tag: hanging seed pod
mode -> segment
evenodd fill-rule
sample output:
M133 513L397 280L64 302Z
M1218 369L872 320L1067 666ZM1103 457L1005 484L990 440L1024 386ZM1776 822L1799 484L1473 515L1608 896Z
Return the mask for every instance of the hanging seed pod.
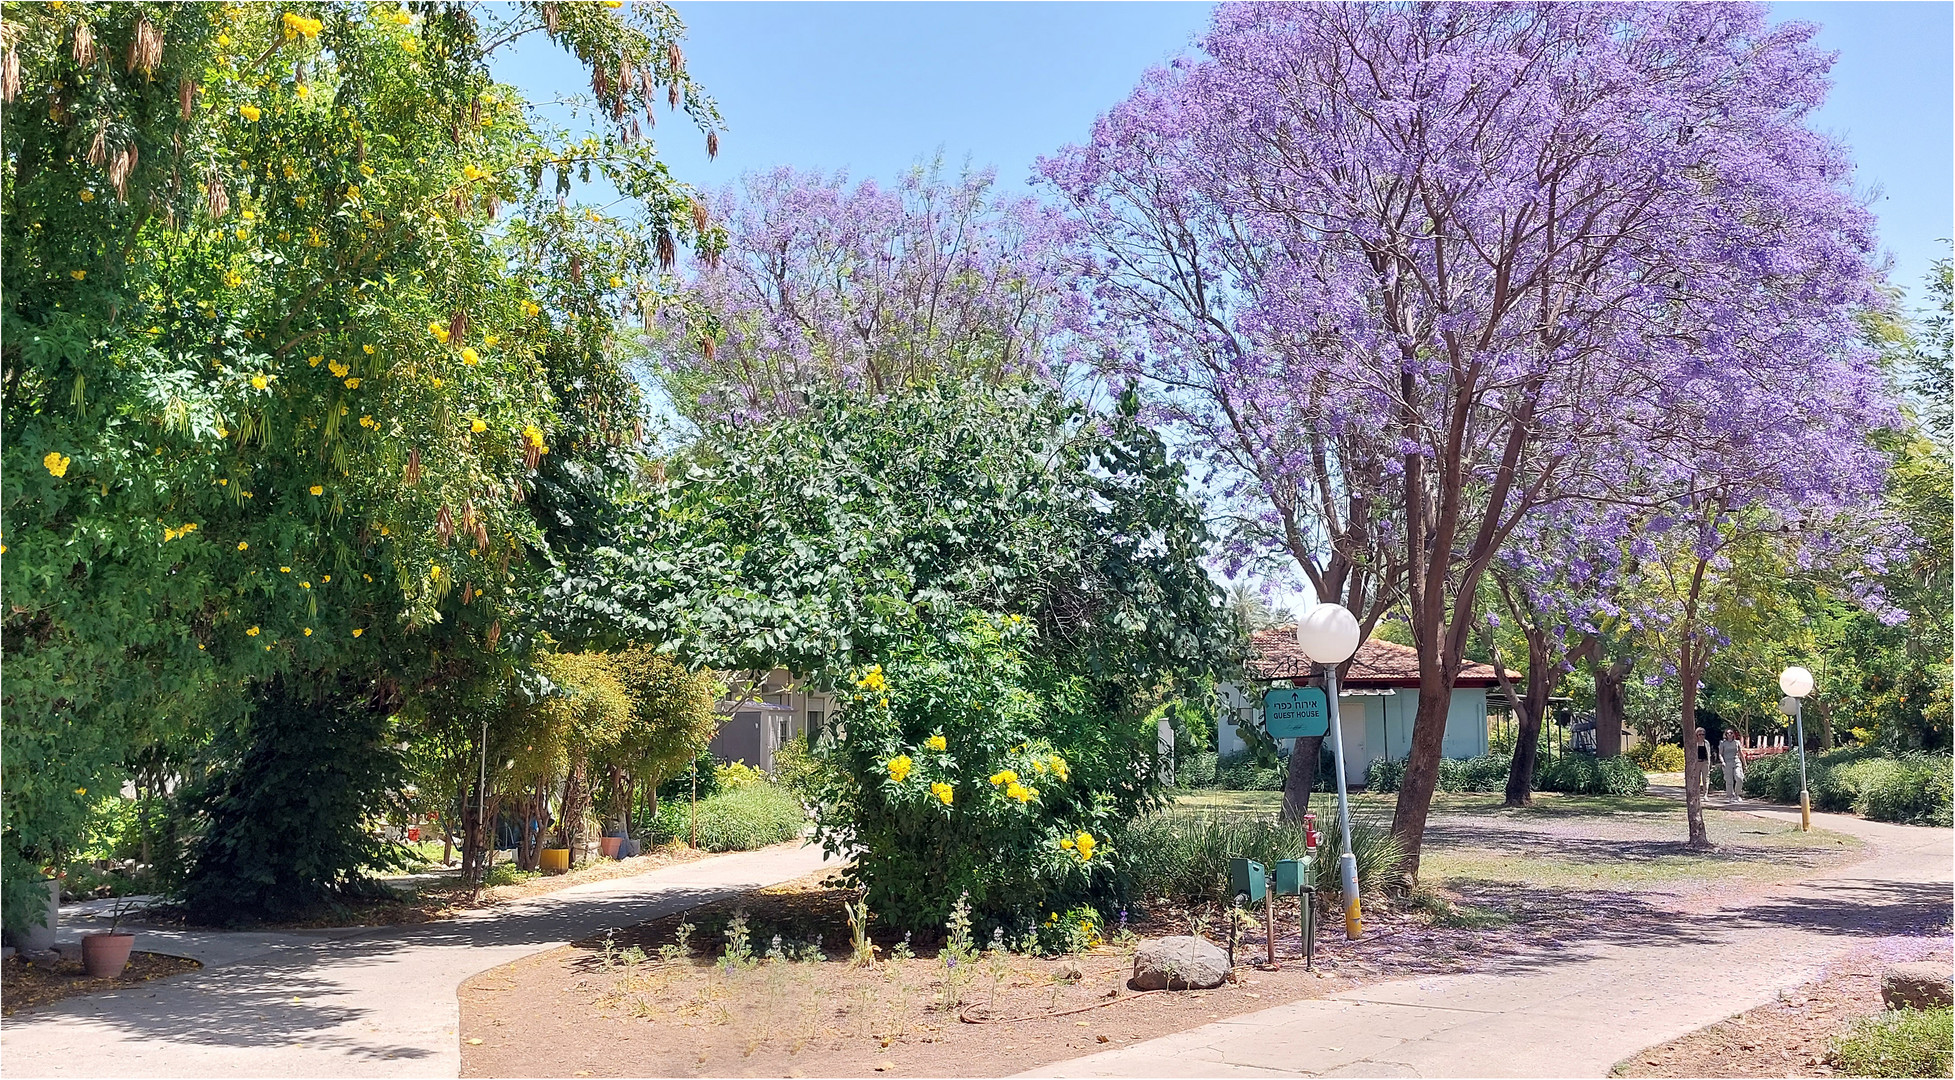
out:
M669 42L668 46L667 57L669 67L673 75L677 76L682 70L684 66L684 56L677 42Z
M581 255L573 255L570 260L569 267L569 276L574 284L581 284L582 274L582 259Z
M657 258L661 269L670 269L676 261L676 250L673 237L670 229L662 229L657 236L656 245Z
M690 203L690 207L693 224L696 233L703 234L707 231L709 220L708 208L704 202L697 198L693 198Z
M679 102L679 89L676 82L669 85L667 94L669 107L677 109Z
M116 191L119 201L127 203L127 186L138 159L138 152L134 143L129 143L112 159L108 172L109 180Z
M230 205L227 192L223 183L213 168L208 174L207 185L207 211L212 220L221 220L227 213Z
M485 638L486 642L490 647L494 647L501 634L501 628L499 620L492 623L488 629Z
M719 146L719 141L716 131L708 131L706 139L706 147L709 158L709 160L716 159Z
M444 546L449 545L454 531L454 522L449 506L443 505L437 513L436 531Z
M19 93L21 85L21 70L19 58L15 49L8 48L0 57L0 102L10 104L14 102Z
M557 33L560 27L560 19L558 3L544 3L542 7L543 18L547 32L553 35Z
M183 78L178 88L179 100L180 118L185 121L192 120L195 97L197 92L197 87L194 81L188 78Z
M140 71L147 75L152 74L160 63L163 44L162 34L145 16L139 18L132 37L128 54L128 68L131 73Z
M405 470L405 481L411 485L418 484L421 474L421 461L419 449L411 449Z
M474 525L474 535L478 551L487 552L489 545L489 539L484 521L478 518Z
M104 166L107 160L105 129L105 125L98 125L87 154L87 160L90 165L98 168Z
M90 66L95 60L97 55L94 36L92 30L86 22L78 22L75 29L72 52L73 58L77 65L84 67Z
M702 352L706 360L710 361L714 360L716 353L716 347L715 340L710 336L706 336L701 339L701 344Z
M449 326L450 340L460 347L469 325L468 318L465 312L458 310L452 314Z
M479 96L472 100L470 113L469 124L472 129L480 126L482 114L482 102Z
M471 604L475 594L472 582L465 582L461 597L463 605L466 606Z

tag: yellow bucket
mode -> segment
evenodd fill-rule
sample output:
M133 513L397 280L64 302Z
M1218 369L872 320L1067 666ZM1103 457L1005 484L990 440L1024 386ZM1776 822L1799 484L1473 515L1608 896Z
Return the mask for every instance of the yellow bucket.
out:
M566 848L543 849L540 853L540 869L546 873L564 873L568 871L570 851Z

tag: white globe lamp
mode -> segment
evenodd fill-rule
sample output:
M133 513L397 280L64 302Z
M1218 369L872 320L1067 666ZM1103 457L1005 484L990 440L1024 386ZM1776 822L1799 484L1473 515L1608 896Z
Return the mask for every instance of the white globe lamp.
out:
M1339 665L1354 654L1360 642L1360 628L1355 616L1345 607L1335 604L1319 604L1303 615L1297 626L1298 643L1308 657L1316 662L1328 665Z
M1801 829L1808 832L1810 828L1810 799L1807 784L1805 742L1803 732L1802 700L1813 691L1814 681L1810 671L1801 666L1790 666L1783 671L1779 679L1780 688L1786 696L1781 707L1790 706L1786 711L1794 718L1795 732L1800 765L1801 799Z
M1327 603L1317 605L1300 618L1297 628L1298 645L1312 661L1327 666L1325 678L1339 815L1343 846L1339 862L1347 936L1355 940L1363 933L1355 857L1352 849L1345 758L1338 707L1337 666L1354 654L1360 642L1360 627L1352 613L1341 605Z

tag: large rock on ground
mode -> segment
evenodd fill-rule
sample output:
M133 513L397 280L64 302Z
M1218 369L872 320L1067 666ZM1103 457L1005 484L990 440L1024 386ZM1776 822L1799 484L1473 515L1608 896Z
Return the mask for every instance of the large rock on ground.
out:
M1226 979L1230 970L1229 960L1223 949L1202 938L1190 936L1174 936L1144 941L1137 949L1134 960L1134 973L1129 985L1134 990L1187 989L1210 989L1220 986Z
M1881 988L1882 997L1888 1009L1948 1007L1951 1003L1951 971L1948 965L1935 962L1908 962L1893 965L1883 974Z

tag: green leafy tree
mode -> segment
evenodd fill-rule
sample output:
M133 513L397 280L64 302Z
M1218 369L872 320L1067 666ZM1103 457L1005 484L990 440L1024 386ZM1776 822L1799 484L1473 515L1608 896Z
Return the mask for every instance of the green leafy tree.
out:
M973 738L987 721L1018 734L1004 745L1047 746L1069 763L1076 790L1097 796L1013 836L1046 838L993 851L1001 892L974 886L973 908L988 917L1041 901L1031 863L1055 857L1057 822L1121 824L1158 798L1155 730L1144 718L1165 701L1198 695L1202 679L1241 656L1233 616L1202 566L1208 534L1159 438L1135 419L1130 398L1112 415L1083 413L1037 387L969 382L906 388L874 403L825 392L792 417L708 433L646 506L637 538L570 564L556 596L571 627L614 625L630 636L659 642L689 663L723 670L787 668L817 686L850 692L838 717L836 753L859 796L836 799L823 824L836 850L864 845L856 865L890 919L915 927L940 923L959 893L957 848L927 846L909 857L898 851L924 825L871 791L898 747L931 737L927 725L954 723ZM957 667L959 704L932 696L931 663ZM889 705L850 690L877 664L889 675ZM996 651L1004 668L990 676L964 670L960 654L979 647ZM966 744L968 769L994 768L999 743ZM1008 644L979 641L981 626L1016 617ZM893 878L927 870L920 883L900 884ZM1010 718L983 710L1009 703Z
M615 355L616 320L658 303L680 240L711 252L721 241L692 192L669 176L639 126L663 98L711 130L717 113L685 71L678 20L667 6L540 3L488 8L341 3L294 4L5 4L3 223L5 403L5 753L5 869L10 923L31 874L82 829L89 791L114 786L137 749L201 723L224 727L266 699L244 689L290 672L292 692L321 692L320 721L364 703L397 707L406 690L501 678L534 642L524 605L549 577L550 548L575 532L537 515L605 466L636 425L636 399ZM531 32L547 36L593 70L589 134L549 128L491 66L500 46ZM599 212L568 196L594 177L627 198L628 219Z

